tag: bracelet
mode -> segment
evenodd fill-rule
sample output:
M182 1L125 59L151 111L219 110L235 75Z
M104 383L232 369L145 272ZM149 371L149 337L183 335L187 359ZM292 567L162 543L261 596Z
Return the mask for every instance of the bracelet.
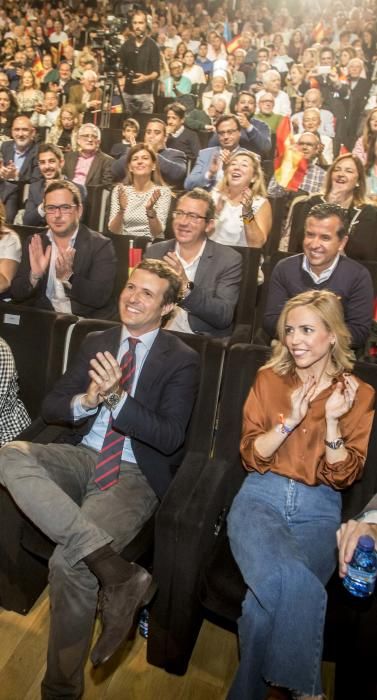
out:
M146 215L148 219L152 219L156 218L156 212L150 213L147 209L146 211Z
M290 428L290 427L283 423L279 423L275 428L275 432L285 435L287 435L291 433L294 429L295 428Z
M246 214L242 214L242 219L244 223L251 223L255 218L254 214L252 210L251 210Z
M30 272L30 276L33 281L38 281L42 279L42 275L39 275L35 273Z

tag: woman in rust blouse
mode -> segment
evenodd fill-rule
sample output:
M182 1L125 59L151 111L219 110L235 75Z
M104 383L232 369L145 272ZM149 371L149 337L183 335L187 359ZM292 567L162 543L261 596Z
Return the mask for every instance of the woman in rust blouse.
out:
M341 491L362 476L373 415L374 390L351 374L354 359L350 346L350 335L344 323L340 301L333 293L326 291L309 291L289 300L283 310L278 323L278 342L273 351L271 359L259 372L245 404L241 453L245 468L250 472L234 501L228 519L228 531L232 551L248 587L239 624L241 656L240 666L228 698L232 700L264 700L270 684L292 690L294 698L321 699L321 664L323 631L326 608L325 586L336 566L336 532L341 518Z

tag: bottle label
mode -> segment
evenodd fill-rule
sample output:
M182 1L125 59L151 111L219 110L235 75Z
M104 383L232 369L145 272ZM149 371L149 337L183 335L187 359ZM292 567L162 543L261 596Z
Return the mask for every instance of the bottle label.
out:
M351 578L352 580L357 581L370 585L370 584L374 585L377 575L377 571L369 572L356 567L352 567L349 563L347 571L347 576Z

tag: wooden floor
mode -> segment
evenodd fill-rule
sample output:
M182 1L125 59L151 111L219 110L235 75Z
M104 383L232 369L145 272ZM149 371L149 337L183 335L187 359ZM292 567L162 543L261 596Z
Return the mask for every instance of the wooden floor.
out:
M95 672L89 661L85 670L86 679L84 700L225 700L229 688L238 664L236 636L206 621L204 621L186 676L180 677L170 675L146 662L146 641L137 632L135 640L127 645L119 658L107 664L105 669L99 668ZM46 589L26 617L0 608L0 700L40 700L40 686L45 670L49 613L48 593ZM326 696L329 700L333 698L334 669L331 664L324 664L323 682ZM279 694L271 689L271 698L281 698Z
M187 674L182 677L172 676L146 662L146 641L137 633L135 640L127 645L121 658L112 669L110 661L105 670L100 668L94 672L89 661L86 668L85 700L224 700L238 663L235 635L205 621L203 626ZM44 673L47 642L49 611L47 589L26 617L0 608L0 700L40 700L40 684Z

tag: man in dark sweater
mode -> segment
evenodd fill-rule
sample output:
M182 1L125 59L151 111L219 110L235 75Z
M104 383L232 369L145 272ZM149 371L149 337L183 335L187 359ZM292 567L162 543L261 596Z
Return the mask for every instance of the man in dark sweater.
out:
M343 252L348 239L345 214L345 210L335 204L322 203L313 207L306 218L303 246L304 253L286 258L278 263L272 273L270 281L263 326L265 330L271 337L275 336L277 322L281 311L288 299L310 289L327 289L339 295L342 301L345 319L352 337L352 344L355 349L362 348L368 338L373 314L373 302L374 294L370 272L359 263L346 257Z

